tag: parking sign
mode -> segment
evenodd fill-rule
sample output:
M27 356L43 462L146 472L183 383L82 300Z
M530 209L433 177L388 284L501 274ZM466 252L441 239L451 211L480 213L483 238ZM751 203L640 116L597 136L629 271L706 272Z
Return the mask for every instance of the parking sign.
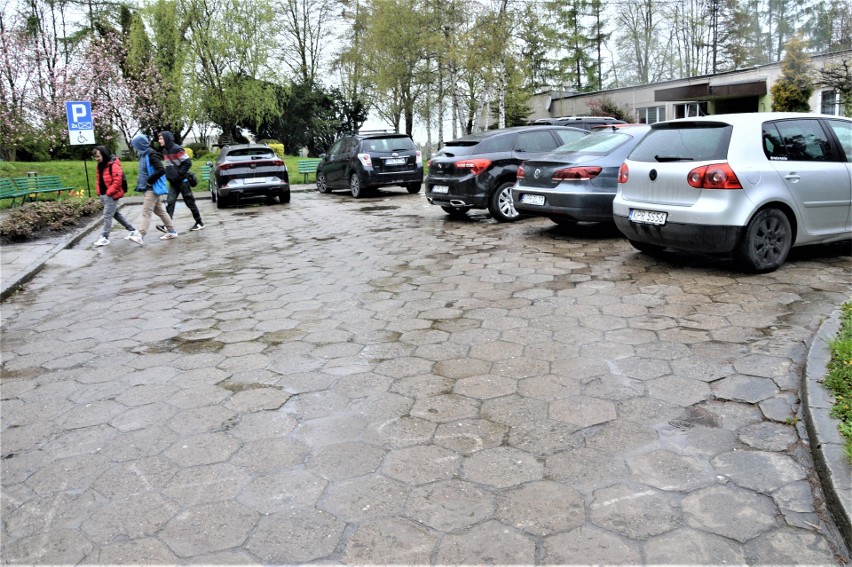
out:
M94 129L91 108L91 103L88 101L66 101L66 110L69 134L70 145L95 145Z

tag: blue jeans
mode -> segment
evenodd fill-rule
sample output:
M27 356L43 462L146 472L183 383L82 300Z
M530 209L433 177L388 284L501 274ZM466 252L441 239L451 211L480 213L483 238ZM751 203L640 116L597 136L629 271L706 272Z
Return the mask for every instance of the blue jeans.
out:
M109 238L113 219L119 222L123 227L129 231L134 231L133 227L117 209L118 201L107 195L99 195L104 208L103 227L102 237Z

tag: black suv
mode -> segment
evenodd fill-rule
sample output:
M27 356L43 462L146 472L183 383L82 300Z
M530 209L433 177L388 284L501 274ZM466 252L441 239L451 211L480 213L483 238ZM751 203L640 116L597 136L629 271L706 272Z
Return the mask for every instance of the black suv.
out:
M404 186L412 194L419 192L423 181L423 171L422 154L415 146L411 138L406 134L386 132L361 132L342 137L333 144L327 153L320 156L322 160L317 167L316 176L317 190L321 193L327 193L334 189L349 189L355 198L363 197L369 189L382 186L397 185Z
M462 216L472 209L488 209L493 219L502 222L510 222L518 219L520 215L515 209L512 199L512 188L516 181L518 168L522 161L540 156L589 133L581 129L546 125L542 126L525 126L487 131L462 137L447 143L429 162L429 171L426 181L426 196L430 203L440 206L447 213L454 216Z
M569 117L549 118L539 119L529 123L531 125L558 125L579 128L586 130L591 130L596 127L617 124L625 124L625 122L611 117L581 116L571 116Z
M276 155L273 149L264 144L223 145L215 164L207 162L210 167L209 186L212 201L217 204L217 208L223 208L230 204L238 204L242 198L263 196L272 201L275 197L279 197L281 203L288 203L290 198L289 173L283 160Z

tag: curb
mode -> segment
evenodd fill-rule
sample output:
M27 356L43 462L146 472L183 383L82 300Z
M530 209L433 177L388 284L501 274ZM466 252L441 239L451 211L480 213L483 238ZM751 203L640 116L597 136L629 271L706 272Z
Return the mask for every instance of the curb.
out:
M828 343L836 337L840 327L840 312L838 308L820 326L810 345L806 362L802 396L805 426L811 441L811 450L823 489L827 505L847 545L852 548L852 472L852 466L844 453L844 441L837 427L839 421L829 415L833 402L833 397L823 385L826 369L831 357Z

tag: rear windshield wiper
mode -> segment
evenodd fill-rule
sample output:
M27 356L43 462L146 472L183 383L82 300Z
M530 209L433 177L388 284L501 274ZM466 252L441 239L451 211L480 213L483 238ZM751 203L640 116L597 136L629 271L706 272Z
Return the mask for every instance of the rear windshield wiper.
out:
M392 151L396 152L401 151L406 151L410 149L411 148L395 148L390 151Z
M665 156L655 155L654 157L657 162L663 162L686 161L694 161L694 158L690 157L676 156Z

